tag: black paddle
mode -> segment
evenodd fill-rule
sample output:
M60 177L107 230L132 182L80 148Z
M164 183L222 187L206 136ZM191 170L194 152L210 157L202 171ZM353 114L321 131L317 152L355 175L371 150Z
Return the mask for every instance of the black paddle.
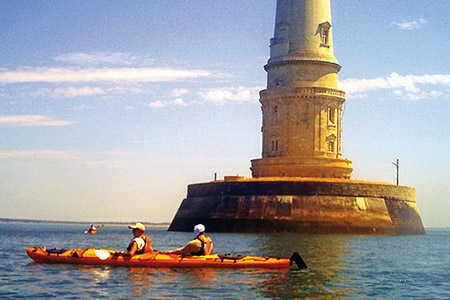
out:
M292 265L292 262L295 262L299 269L306 269L307 267L306 263L304 261L298 252L294 252L291 257L290 260Z

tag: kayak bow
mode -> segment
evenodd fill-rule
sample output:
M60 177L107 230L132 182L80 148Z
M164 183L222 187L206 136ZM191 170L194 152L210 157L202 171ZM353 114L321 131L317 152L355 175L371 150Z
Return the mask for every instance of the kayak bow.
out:
M163 254L158 252L141 254L132 256L125 256L114 250L100 249L88 248L90 249L50 249L31 247L27 249L28 256L38 263L53 264L99 265L119 266L130 267L149 267L153 268L164 267L181 267L185 268L198 267L225 268L270 268L274 269L296 267L302 269L307 267L300 255L296 252L292 255L290 259L286 258L247 256L236 256L215 254L202 256L184 256L173 254Z

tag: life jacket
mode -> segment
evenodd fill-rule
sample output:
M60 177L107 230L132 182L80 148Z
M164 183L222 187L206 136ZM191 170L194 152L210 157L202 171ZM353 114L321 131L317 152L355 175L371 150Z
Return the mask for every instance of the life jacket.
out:
M141 254L151 252L153 252L153 250L151 246L151 239L149 236L143 235L142 236L138 238L142 238L144 241L144 246L139 250L134 253L137 254ZM131 242L127 248L127 251L130 251L132 247L132 243ZM135 239L134 237L133 240Z
M199 235L196 239L201 241L202 245L201 250L200 250L197 252L192 252L191 255L194 256L210 255L212 253L213 249L213 243L211 238L203 235Z

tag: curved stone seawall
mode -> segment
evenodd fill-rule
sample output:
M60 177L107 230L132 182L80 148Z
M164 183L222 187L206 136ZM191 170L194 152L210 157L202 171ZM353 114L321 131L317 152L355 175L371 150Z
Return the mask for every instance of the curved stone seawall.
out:
M209 232L288 232L321 233L378 234L426 234L415 201L415 188L391 185L386 183L337 179L277 178L263 179L245 179L233 181L219 181L189 185L187 198L185 198L169 228L170 231L191 231L196 224L203 223Z

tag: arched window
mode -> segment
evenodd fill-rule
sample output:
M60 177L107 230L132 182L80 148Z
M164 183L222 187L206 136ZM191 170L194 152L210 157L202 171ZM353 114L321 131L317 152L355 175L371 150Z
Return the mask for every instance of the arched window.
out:
M277 140L272 140L271 147L272 145L271 150L272 152L276 152L278 151L279 141Z

